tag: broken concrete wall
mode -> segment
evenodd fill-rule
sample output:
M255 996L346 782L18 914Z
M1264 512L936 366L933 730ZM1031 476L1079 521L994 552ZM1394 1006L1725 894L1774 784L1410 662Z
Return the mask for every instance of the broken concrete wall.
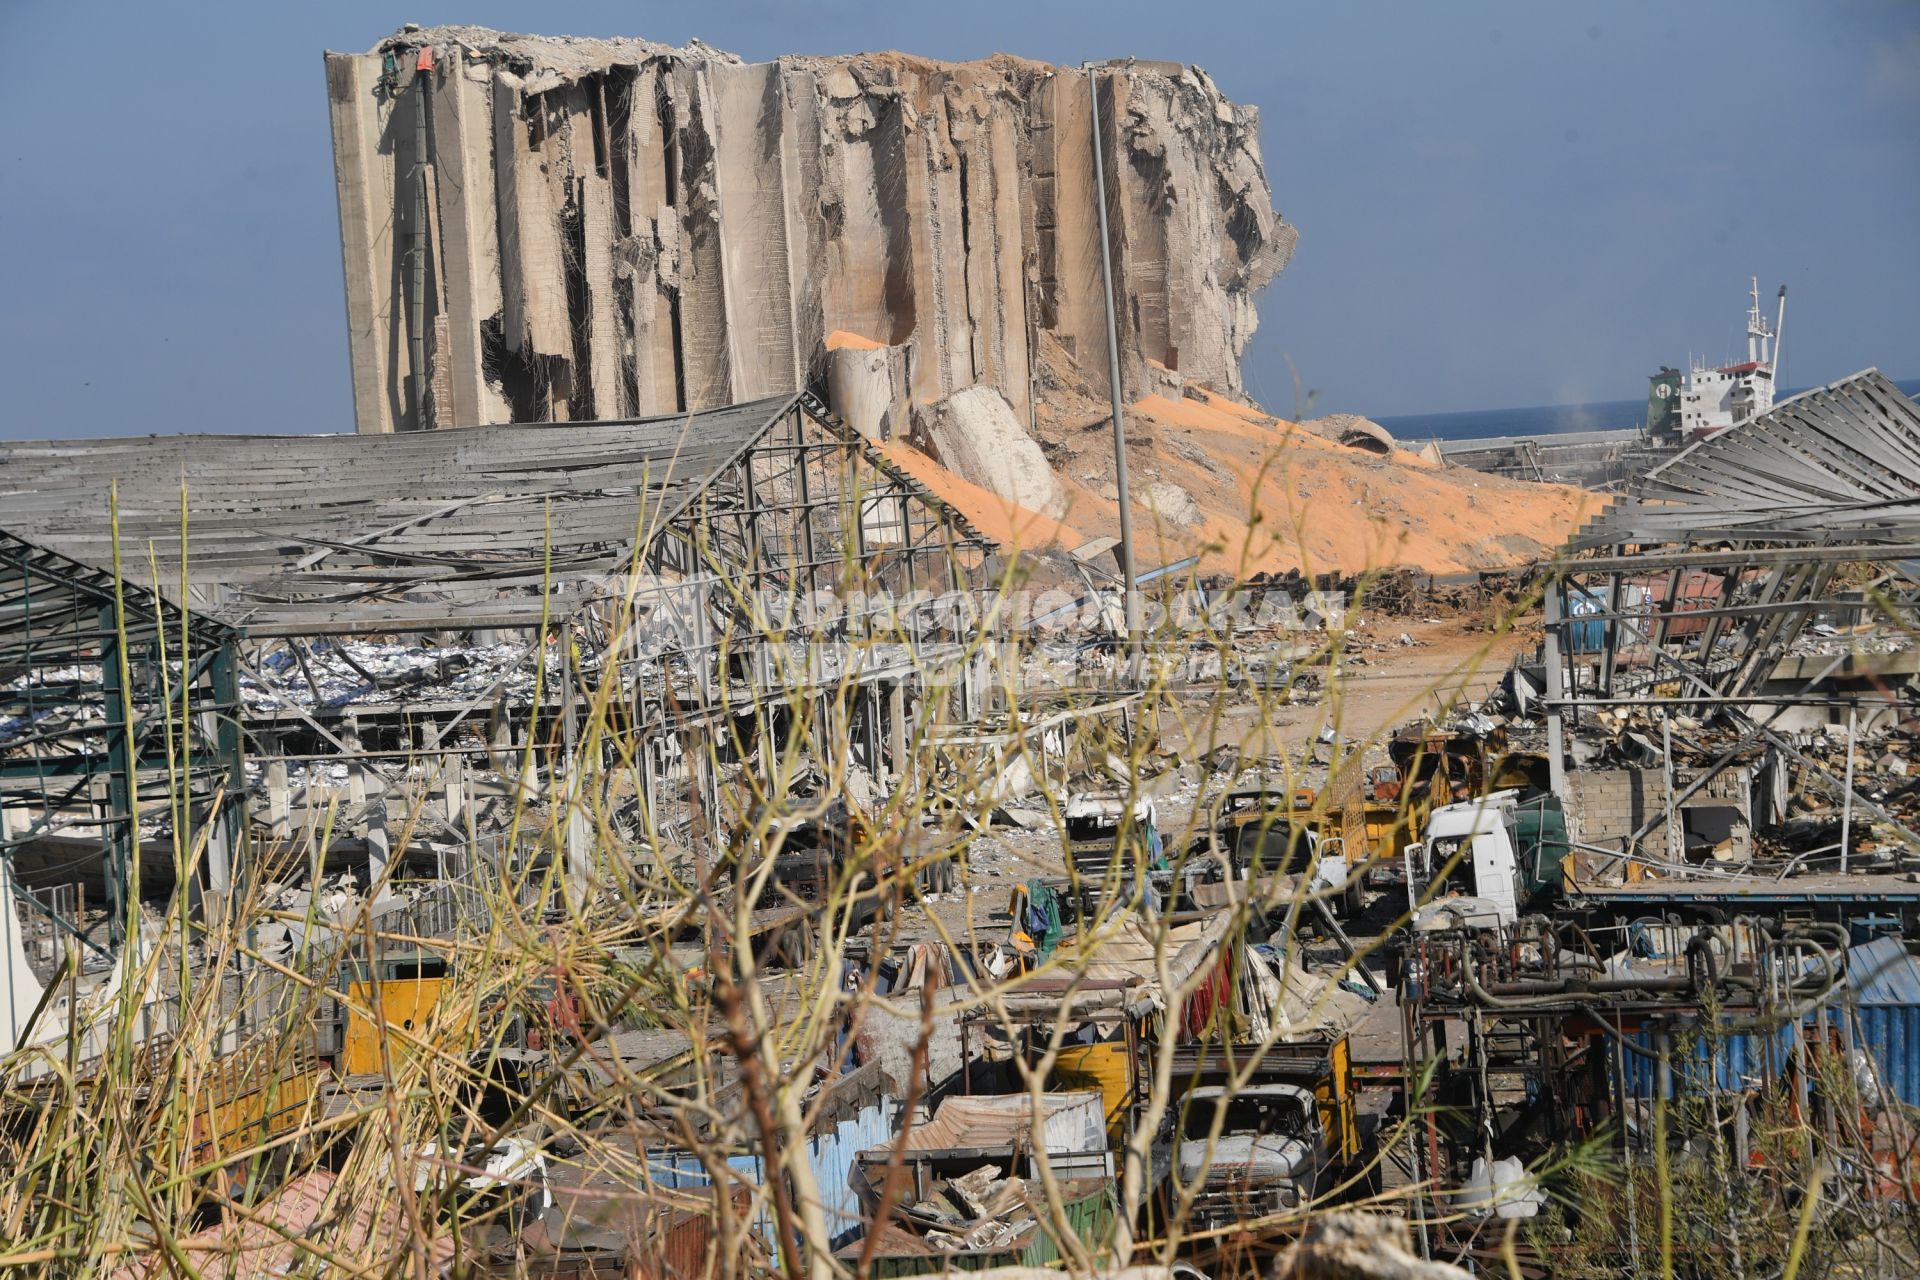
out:
M1668 802L1665 774L1659 768L1569 771L1564 799L1570 839L1582 844L1613 848L1646 823L1654 824L1638 845L1641 853L1655 859L1667 859L1670 845L1664 816ZM1683 830L1679 834L1681 847L1702 842L1720 844L1718 857L1742 863L1752 856L1752 770L1741 766L1726 769L1677 807ZM1576 868L1582 876L1597 875L1618 881L1622 870L1619 860L1582 850L1576 856ZM1681 792L1698 777L1693 770L1675 770L1674 793Z
M1238 358L1256 323L1252 297L1285 262L1295 237L1273 212L1250 109L1225 102L1204 72L1172 63L1118 63L1098 69L1098 109L1085 74L1007 57L954 65L892 54L786 59L754 66L696 43L682 50L639 40L571 40L448 27L404 30L365 54L327 54L356 409L361 431L669 413L804 387L829 390L828 336L839 332L902 351L910 399L926 405L978 384L993 387L1026 419L1043 333L1074 363L1073 380L1105 393L1107 369L1092 148L1095 119L1106 147L1124 381L1142 390L1155 364L1231 394L1239 391Z
M1024 509L1056 517L1065 513L1065 500L1056 476L1040 448L1002 394L994 387L984 383L965 388L919 411L915 416L915 442L956 475Z

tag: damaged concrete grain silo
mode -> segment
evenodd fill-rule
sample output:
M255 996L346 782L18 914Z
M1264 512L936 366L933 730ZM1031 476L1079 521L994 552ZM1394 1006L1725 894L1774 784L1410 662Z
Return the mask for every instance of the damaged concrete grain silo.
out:
M1091 133L1097 119L1106 153L1124 379L1136 386L1151 362L1231 394L1239 389L1238 358L1256 324L1253 296L1287 261L1296 233L1275 215L1255 136L1255 111L1227 102L1200 69L1165 63L1112 63L1100 69L1097 112L1084 75L1006 56L957 65L889 54L747 62L696 43L680 49L634 39L578 40L448 27L403 30L367 53L327 55L358 429L376 432L527 420L609 418L696 409L809 386L862 388L861 429L883 432L906 417L889 390L926 404L978 383L996 388L1025 419L1045 359L1072 361L1075 380L1105 390L1106 368Z

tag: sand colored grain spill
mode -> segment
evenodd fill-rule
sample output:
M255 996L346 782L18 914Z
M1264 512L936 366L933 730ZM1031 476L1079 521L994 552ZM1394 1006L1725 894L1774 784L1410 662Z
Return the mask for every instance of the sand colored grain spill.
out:
M1039 551L1055 546L1070 549L1089 540L1072 526L1009 501L958 476L927 455L899 440L882 445L883 453L936 496L962 513L985 535L1009 551Z
M1192 496L1204 517L1196 527L1161 524L1138 497L1133 508L1138 562L1143 570L1199 552L1203 571L1237 577L1264 571L1355 572L1401 565L1443 574L1509 567L1550 555L1604 499L1575 487L1508 480L1435 464L1400 449L1387 458L1352 448L1209 391L1200 398L1155 394L1134 402L1128 420L1130 481L1137 496L1155 482L1175 483ZM1111 438L1090 402L1041 432L1055 450L1054 467L1069 507L1060 521L1015 505L961 479L903 442L887 446L887 454L997 541L1030 551L1053 545L1070 548L1094 537L1118 535L1119 511L1113 492Z

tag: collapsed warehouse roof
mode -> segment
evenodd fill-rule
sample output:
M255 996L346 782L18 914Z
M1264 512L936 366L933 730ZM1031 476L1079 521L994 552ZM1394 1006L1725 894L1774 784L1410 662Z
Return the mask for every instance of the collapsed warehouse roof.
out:
M1549 622L1560 654L1599 651L1593 685L1575 684L1570 693L1604 703L1678 679L1681 688L1671 701L1695 709L1764 701L1757 689L1817 610L1841 604L1829 593L1841 565L1920 554L1920 410L1876 371L1869 370L1783 402L1769 413L1699 443L1657 470L1572 538L1558 573L1581 576L1586 586L1566 596L1548 595Z
M340 838L364 841L370 865L385 861L384 808L428 787L442 796L449 832L491 794L545 793L511 748L548 732L569 745L596 681L616 679L651 743L640 786L705 786L705 813L718 813L716 773L700 760L700 745L738 704L802 687L795 668L851 686L862 759L877 774L927 676L904 650L928 640L944 661L958 647L937 620L904 630L886 595L945 594L976 580L993 547L971 526L803 392L692 414L615 423L502 425L439 435L185 436L0 445L0 522L45 545L18 544L89 592L86 649L96 673L112 631L112 564L158 587L129 603L145 620L178 619L181 603L216 639L195 642L225 655L217 696L227 752L195 749L195 762L228 762L222 780L230 796L250 789L239 762L239 725L251 736L248 765L276 842L343 799ZM36 829L90 823L86 775L73 787L57 763L32 763ZM772 607L833 589L854 562L865 571L864 613L792 614L771 626ZM21 652L33 710L54 704L78 649ZM132 844L130 807L112 804L118 843ZM344 644L343 637L418 636L408 644ZM40 608L48 593L32 579L13 593ZM115 713L120 701L96 692L93 703ZM136 664L135 675L160 671L157 659ZM289 691L303 677L313 698ZM887 644L860 640L884 628Z
M1870 369L1781 402L1768 413L1699 442L1640 477L1626 497L1595 518L1570 541L1571 550L1748 541L1783 546L1873 545L1876 555L1913 554L1920 543L1920 409L1876 370Z
M1905 720L1911 696L1896 689L1899 663L1864 661L1860 641L1884 622L1910 637L1912 600L1899 598L1900 574L1879 573L1875 592L1850 585L1850 567L1920 554L1920 410L1876 371L1868 370L1784 401L1767 414L1698 443L1654 471L1572 539L1546 596L1545 697L1554 790L1567 791L1565 723L1621 727L1628 717L1658 715L1660 727L1637 738L1642 753L1662 761L1667 813L1636 814L1622 841L1626 854L1662 825L1674 842L1673 809L1708 793L1724 770L1762 760L1749 775L1775 777L1770 813L1746 815L1755 827L1784 816L1784 796L1768 761L1797 764L1811 788L1840 798L1840 868L1845 871L1853 810L1877 818L1884 833L1920 850L1909 823L1853 785L1853 770L1833 768L1795 740L1793 714L1846 722L1848 753L1860 728L1883 731ZM1839 639L1816 652L1806 651L1816 625ZM1699 767L1675 775L1675 739ZM1833 624L1866 617L1858 633Z
M726 548L743 574L763 560L807 574L836 565L854 541L886 542L905 553L939 525L982 550L987 544L960 518L803 395L787 394L694 414L604 423L500 425L446 435L170 436L0 444L0 495L7 525L80 562L102 567L114 561L112 509L117 493L119 538L135 579L148 578L150 550L163 596L181 579L182 504L190 500L187 573L192 607L261 638L533 626L589 599L639 548L663 552L667 542L714 544L724 535L696 504L710 501L734 525L751 506L784 508L790 528L758 527L756 543ZM861 465L862 519L838 520L847 492L816 482L821 500L779 490L805 489L795 460L822 452L845 455ZM890 500L897 504L879 531L870 510ZM781 545L797 529L805 548Z

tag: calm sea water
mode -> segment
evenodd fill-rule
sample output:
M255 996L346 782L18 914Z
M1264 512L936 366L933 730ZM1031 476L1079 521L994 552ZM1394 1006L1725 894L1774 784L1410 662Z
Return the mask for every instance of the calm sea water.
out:
M1416 444L1430 439L1453 440L1500 436L1539 436L1578 431L1626 429L1640 425L1645 419L1646 399L1642 399L1387 417L1377 420L1399 440ZM1906 395L1920 400L1920 378L1894 381ZM1788 394L1806 389L1793 387Z

